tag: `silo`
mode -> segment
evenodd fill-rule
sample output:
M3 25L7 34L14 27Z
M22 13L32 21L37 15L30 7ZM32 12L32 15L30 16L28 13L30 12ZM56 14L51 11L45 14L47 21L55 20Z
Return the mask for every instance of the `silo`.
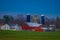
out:
M30 20L31 16L29 13L26 15L26 22L31 22L31 18Z
M35 14L33 19L35 23L36 21L37 23L37 15Z
M45 24L45 16L43 15L41 15L41 24Z

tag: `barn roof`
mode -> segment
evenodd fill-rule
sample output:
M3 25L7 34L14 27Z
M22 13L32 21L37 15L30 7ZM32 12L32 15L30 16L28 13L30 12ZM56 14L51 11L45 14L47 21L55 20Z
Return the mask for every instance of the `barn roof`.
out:
M26 23L31 27L40 27L38 26L42 25L34 22L28 22L30 23Z

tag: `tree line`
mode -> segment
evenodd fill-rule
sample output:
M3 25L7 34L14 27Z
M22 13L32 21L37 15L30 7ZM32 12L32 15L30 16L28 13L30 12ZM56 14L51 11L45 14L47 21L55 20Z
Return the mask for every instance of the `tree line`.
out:
M2 19L0 17L0 24L10 24L15 23L19 25L24 25L22 24L26 23L26 17L24 15L20 14L15 17L8 15L4 15ZM51 24L57 25L55 26L57 27L55 28L60 29L60 17L56 16L58 17L52 18L45 17L45 25L48 26ZM37 23L40 23L40 19L39 17ZM31 17L32 21L33 23L33 17Z

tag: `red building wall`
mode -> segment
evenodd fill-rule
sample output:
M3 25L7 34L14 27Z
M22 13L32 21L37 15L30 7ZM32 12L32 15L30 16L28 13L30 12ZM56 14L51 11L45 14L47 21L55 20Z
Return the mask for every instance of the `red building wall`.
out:
M40 32L43 32L43 29L39 27L31 27L26 24L22 25L22 30L31 30L32 32L32 30Z

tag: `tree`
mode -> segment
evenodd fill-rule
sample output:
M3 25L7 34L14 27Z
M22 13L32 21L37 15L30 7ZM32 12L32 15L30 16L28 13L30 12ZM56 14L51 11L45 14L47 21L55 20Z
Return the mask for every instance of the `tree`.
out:
M56 28L59 29L60 29L60 19L57 15L56 20Z
M50 23L51 24L55 24L55 18L51 18Z
M9 21L11 24L14 20L13 16L9 16Z
M4 20L2 19L0 19L0 24L4 24Z
M8 24L9 20L9 16L7 15L5 15L3 16L4 22Z
M45 20L46 27L47 26L51 25L50 24L50 19L46 17Z
M20 14L19 14L16 19L16 23L17 21L18 25L21 25L25 23L26 22L25 19L24 15Z
M14 17L13 19L13 17L8 15L4 15L3 18L5 23L9 24L9 23L13 22Z

